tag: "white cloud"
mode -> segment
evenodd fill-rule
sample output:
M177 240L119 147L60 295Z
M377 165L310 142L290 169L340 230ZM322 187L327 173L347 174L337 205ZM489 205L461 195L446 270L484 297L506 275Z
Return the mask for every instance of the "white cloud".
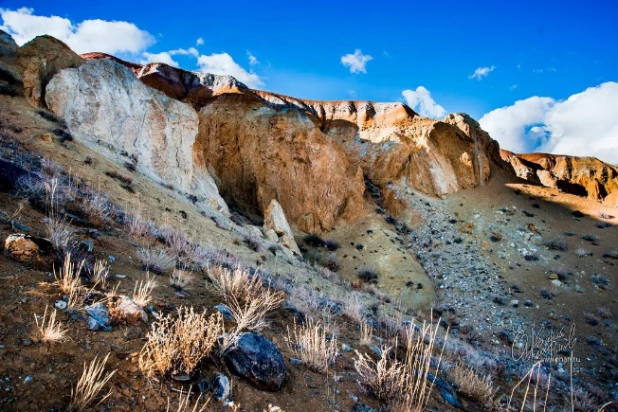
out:
M247 55L248 57L249 63L251 66L255 66L255 65L259 64L259 61L251 52L247 51Z
M209 55L202 55L198 57L198 63L200 70L207 73L225 75L229 75L234 77L246 85L252 88L257 88L262 86L265 84L258 75L252 72L248 72L233 60L233 58L227 53L217 53Z
M204 39L201 37L199 37L196 41L196 45L199 46L203 45L204 43Z
M475 79L480 80L485 77L496 68L493 64L492 66L488 67L479 67L475 70L473 74L468 77L471 79L477 78Z
M188 55L193 56L197 58L199 55L199 53L197 49L193 47L191 47L187 49L180 49L170 50L169 53L171 55Z
M363 55L361 49L356 49L354 54L347 54L341 57L341 62L344 66L348 67L351 73L362 73L366 74L366 63L373 59L373 57L369 55Z
M79 53L98 51L112 54L122 52L139 53L155 42L154 37L146 31L140 29L132 23L124 21L85 20L79 23L75 24L68 19L57 16L43 16L33 15L33 8L21 8L16 10L0 9L0 16L2 20L1 29L12 35L17 44L21 45L39 35L48 34L66 43L75 51Z
M546 97L533 97L516 102L514 105L497 109L483 116L480 121L481 126L506 149L518 152L535 151L582 156L593 156L611 163L618 164L618 118L614 110L618 105L618 82L607 82L571 96L562 102Z
M157 63L164 63L175 67L179 67L179 64L171 57L171 53L169 52L152 53L144 52L143 54L144 58L140 62L140 64Z
M430 92L424 86L418 86L416 90L412 90L408 89L403 91L402 94L410 107L421 115L426 117L439 118L446 116L447 112L443 107L435 102L431 96Z

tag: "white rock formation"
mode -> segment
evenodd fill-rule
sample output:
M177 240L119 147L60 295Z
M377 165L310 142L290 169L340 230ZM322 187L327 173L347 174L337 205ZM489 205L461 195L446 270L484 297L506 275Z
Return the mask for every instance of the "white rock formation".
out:
M208 170L195 166L193 148L198 131L198 117L196 111L189 105L167 97L162 93L143 84L130 69L112 60L101 59L87 62L75 69L65 69L56 74L47 86L45 99L48 107L57 115L65 119L71 133L75 139L112 160L122 164L128 155L137 157L137 171L157 181L171 184L174 188L193 195L216 209L227 212L227 206L219 194L216 185Z
M278 240L281 245L287 248L300 257L301 253L294 239L291 228L287 221L283 209L277 200L272 199L268 207L265 212L264 221L264 229L267 238L272 241Z

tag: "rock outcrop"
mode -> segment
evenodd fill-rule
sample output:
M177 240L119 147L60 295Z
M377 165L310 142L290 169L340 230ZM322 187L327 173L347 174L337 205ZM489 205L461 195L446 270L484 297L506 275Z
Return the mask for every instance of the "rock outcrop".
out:
M216 186L207 169L192 160L197 156L194 149L198 130L198 116L193 108L145 85L125 66L112 60L101 59L87 62L78 68L61 70L47 85L45 101L50 110L65 120L73 137L94 150L119 163L126 161L127 156L133 159L139 172L153 179L192 195L218 209L227 210L227 206L219 194Z
M503 160L509 163L513 168L517 176L532 183L558 189L564 192L597 200L602 200L613 194L618 192L618 167L607 164L595 158L545 154L541 153L523 154L516 154L502 149L500 153Z
M265 215L271 200L276 199L293 225L304 232L319 233L331 230L338 221L351 221L363 215L365 179L369 180L383 191L383 197L391 199L386 204L394 214L407 206L397 201L392 187L410 188L434 196L443 197L459 190L476 186L488 179L492 162L500 162L497 144L469 117L461 114L449 115L443 122L422 118L403 103L376 103L364 101L346 101L326 102L303 100L251 89L229 77L193 73L158 63L139 66L97 52L82 56L88 59L114 60L132 71L143 82L173 98L192 105L199 115L199 129L192 158L197 170L210 170L224 199L231 205L251 214Z
M272 241L277 242L292 251L296 255L301 256L300 250L293 236L293 233L288 223L283 209L279 203L274 199L273 199L266 210L264 216L264 230L267 238Z
M43 107L45 100L45 90L46 86L53 76L61 70L67 68L75 68L80 66L84 61L81 57L72 51L67 45L51 36L43 35L45 36L39 36L19 48L18 53L18 62L23 71L22 76L24 94L29 103L36 107Z

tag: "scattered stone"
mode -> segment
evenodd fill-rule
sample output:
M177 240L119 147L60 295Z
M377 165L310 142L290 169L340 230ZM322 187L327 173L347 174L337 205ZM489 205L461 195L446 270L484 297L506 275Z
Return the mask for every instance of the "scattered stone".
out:
M553 273L549 275L549 279L554 280L559 278L558 274L554 273Z
M231 400L232 390L229 378L225 375L221 373L217 373L213 379L212 379L210 387L213 394L213 398L218 401L225 403Z
M248 332L242 334L237 343L224 353L223 359L228 367L235 373L242 377L247 379L260 389L271 391L277 391L282 387L285 378L286 370L283 358L279 350L269 339L255 333Z
M379 411L375 409L361 403L360 402L356 402L353 407L352 410L352 412L377 412Z
M86 308L86 312L88 316L87 320L89 329L95 331L99 330L108 331L113 330L109 324L109 312L107 308L103 303L97 303Z
M32 381L33 381L33 377L32 376L28 376L24 379L24 383L28 383Z
M230 320L234 320L234 317L229 307L223 304L219 304L213 307L215 309L221 313L225 319Z
M67 302L66 302L63 300L57 300L54 305L57 309L64 310L65 310L67 306Z
M342 344L341 347L343 351L347 352L351 352L353 350L350 346L346 344Z
M302 360L295 358L289 358L289 362L293 365L294 365L298 366L303 364L304 362Z
M453 387L447 382L437 377L428 372L427 377L428 382L432 382L438 389L444 400L452 406L458 408L463 407L457 397Z

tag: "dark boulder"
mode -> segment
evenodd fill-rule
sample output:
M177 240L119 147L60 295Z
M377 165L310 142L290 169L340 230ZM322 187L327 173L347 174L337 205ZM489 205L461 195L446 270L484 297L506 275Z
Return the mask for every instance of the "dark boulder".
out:
M247 379L257 387L263 390L274 391L280 390L284 382L286 371L283 357L277 347L268 339L260 335L253 333L243 333L236 344L226 351L223 358L228 368L236 374Z

